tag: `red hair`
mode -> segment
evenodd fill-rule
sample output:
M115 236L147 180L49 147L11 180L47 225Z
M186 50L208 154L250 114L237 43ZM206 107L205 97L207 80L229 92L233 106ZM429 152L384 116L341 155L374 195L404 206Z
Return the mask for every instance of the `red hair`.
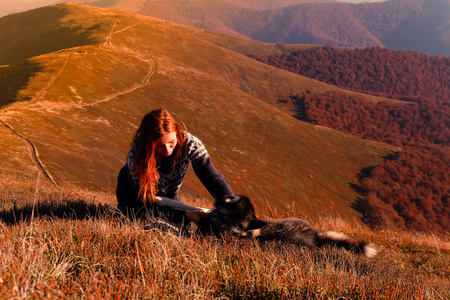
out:
M173 152L174 164L180 156L185 140L185 134L180 130L180 125L166 109L157 109L144 116L139 127L134 136L132 144L134 144L136 148L134 155L133 163L132 167L139 179L139 196L145 204L156 202L156 195L158 191L158 185L159 173L158 175L155 154L155 149L160 140L166 135L175 132L177 137L177 144Z

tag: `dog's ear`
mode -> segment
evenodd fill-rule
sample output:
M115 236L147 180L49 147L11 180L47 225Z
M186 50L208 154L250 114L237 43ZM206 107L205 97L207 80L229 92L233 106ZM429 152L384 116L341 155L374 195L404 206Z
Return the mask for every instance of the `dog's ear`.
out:
M225 203L228 204L232 204L237 203L241 201L241 199L240 195L236 195L230 196L232 195L227 195L224 200Z
M221 199L216 199L215 203L216 207L218 205L222 205L233 204L237 203L242 199L238 196L240 195L226 195Z

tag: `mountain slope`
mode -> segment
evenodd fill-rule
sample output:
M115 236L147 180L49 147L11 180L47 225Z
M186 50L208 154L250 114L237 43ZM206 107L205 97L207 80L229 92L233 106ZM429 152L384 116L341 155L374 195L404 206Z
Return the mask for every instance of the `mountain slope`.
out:
M93 20L88 20L84 23L76 21L67 16L67 11L53 7L47 7L33 10L33 13L27 13L21 17L13 14L0 19L0 50L0 65L4 65L22 61L28 58L39 55L77 46L99 43L98 36L94 33L106 30L106 28L96 28L96 26L104 26L105 24L99 24ZM22 20L19 22L16 21L18 17Z
M60 187L69 190L74 186L114 192L116 176L125 159L132 136L144 114L152 109L163 107L168 109L205 143L217 168L223 173L235 192L247 194L254 200L261 214L270 214L264 206L268 201L275 209L274 214L283 215L283 211L296 207L308 214L325 213L357 217L357 213L348 207L357 195L348 185L357 182L356 175L361 168L377 164L395 148L381 143L367 141L299 121L277 107L278 100L308 90L318 94L334 90L353 93L259 63L247 57L216 45L204 39L212 33L151 18L118 11L68 3L48 7L11 16L8 22L20 25L38 12L50 24L60 23L60 27L81 28L67 33L76 36L83 34L91 43L86 46L82 39L75 45L13 63L0 69L1 83L6 86L11 85L10 98L2 98L3 107L0 113L1 171L34 178L45 173ZM198 180L190 173L183 187L186 196L207 195ZM36 45L16 33L17 48ZM21 78L22 85L14 85L15 78ZM51 47L62 48L57 40ZM84 24L97 24L83 29Z
M264 2L236 0L232 1L218 0L213 1L205 0L188 1L176 0L166 0L162 1L146 1L137 12L142 14L156 17L187 25L241 37L268 42L303 44L325 44L335 46L352 46L357 47L384 46L398 50L414 50L433 55L450 55L450 2L446 0L393 0L377 3L348 4L335 1L273 1L271 6Z

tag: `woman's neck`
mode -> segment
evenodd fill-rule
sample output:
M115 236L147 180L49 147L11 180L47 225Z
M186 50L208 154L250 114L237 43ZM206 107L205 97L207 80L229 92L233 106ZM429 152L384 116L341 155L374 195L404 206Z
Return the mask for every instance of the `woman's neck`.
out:
M155 157L156 161L162 163L170 160L171 156L164 156L156 154L155 153Z

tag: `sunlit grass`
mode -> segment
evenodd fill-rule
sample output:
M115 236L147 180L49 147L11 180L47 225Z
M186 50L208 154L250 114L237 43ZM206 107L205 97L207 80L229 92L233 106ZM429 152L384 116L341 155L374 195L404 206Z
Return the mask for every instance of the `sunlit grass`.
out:
M144 222L132 222L114 215L114 196L78 190L70 193L44 186L42 182L20 182L5 178L1 180L0 235L0 299L39 299L44 298L79 299L162 299L213 299L223 297L234 299L336 299L340 298L363 299L445 299L449 297L450 253L448 238L382 230L372 231L362 225L335 218L318 218L314 224L317 228L338 230L375 242L381 253L372 259L335 248L312 250L274 243L260 245L253 240L219 239L183 235L157 229L146 229ZM23 215L12 222L7 217L13 207ZM61 214L60 208L67 206L67 215ZM25 207L34 207L34 213Z

